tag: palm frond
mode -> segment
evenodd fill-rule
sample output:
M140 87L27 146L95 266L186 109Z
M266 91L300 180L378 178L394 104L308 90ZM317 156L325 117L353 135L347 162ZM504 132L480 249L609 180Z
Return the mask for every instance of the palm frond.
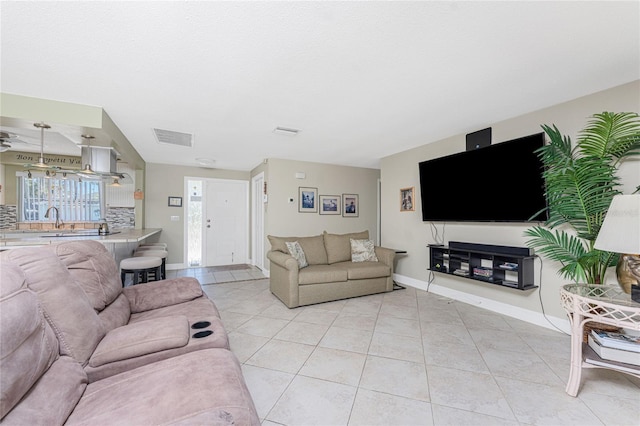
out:
M615 168L604 159L593 157L585 157L574 161L572 167L567 169L560 173L554 169L547 169L544 174L549 213L549 217L546 224L552 228L568 223L575 228L580 237L588 239L599 231L602 219L608 208L614 195L619 192L615 189L619 182L619 178L615 174Z
M617 174L619 163L629 157L640 154L640 119L637 113L629 112L616 113L604 112L592 116L585 129L579 132L576 147L572 148L570 138L561 134L556 125L542 126L550 142L536 152L544 166L545 193L548 204L548 218L545 224L550 229L569 224L575 231L575 236L557 230L553 232L546 228L538 226L529 229L524 234L530 238L526 245L537 250L543 255L562 264L559 274L577 282L601 283L607 268L616 263L618 255L600 251L593 247L613 197L619 193L620 179ZM639 185L635 192L640 191Z
M559 270L559 274L564 277L572 280L578 282L586 279L585 269L583 257L588 253L581 239L562 231L558 231L552 232L546 228L539 226L535 226L525 231L525 236L531 237L526 243L528 247L535 249L541 254L550 259L561 263L564 266Z
M570 167L573 161L573 156L571 140L568 136L563 136L555 125L552 127L545 125L541 126L549 138L550 142L537 150L538 155L545 167L551 167L562 170Z
M640 119L637 113L629 112L616 113L606 112L593 115L586 128L579 133L578 142L580 149L580 154L584 156L593 156L601 158L610 158L618 161L628 156L640 155Z

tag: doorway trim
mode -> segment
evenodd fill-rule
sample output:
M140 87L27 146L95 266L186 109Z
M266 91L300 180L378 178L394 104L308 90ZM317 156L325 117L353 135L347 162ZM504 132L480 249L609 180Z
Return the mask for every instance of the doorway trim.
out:
M266 201L264 192L265 176L265 172L261 172L251 178L251 259L252 264L260 269L264 272L266 268L264 264L264 206Z

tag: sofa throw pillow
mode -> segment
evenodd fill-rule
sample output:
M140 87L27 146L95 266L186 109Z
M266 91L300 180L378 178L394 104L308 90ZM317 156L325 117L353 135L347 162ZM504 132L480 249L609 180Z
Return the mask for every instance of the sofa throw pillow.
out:
M288 254L290 254L286 246L286 242L292 242L297 241L303 249L308 265L327 264L327 253L325 247L323 235L319 235L308 237L298 237L294 236L286 237L279 237L268 235L268 238L271 244L271 250L278 251Z
M327 255L327 263L330 264L349 261L351 260L351 252L350 239L369 239L369 234L368 230L360 232L343 234L331 234L324 231L324 243Z
M366 262L364 261L378 262L378 259L375 254L375 246L373 241L368 239L350 239L351 247L351 258L352 262Z
M308 266L304 251L298 241L292 242L286 242L287 248L292 257L294 257L297 261L300 269L304 268Z

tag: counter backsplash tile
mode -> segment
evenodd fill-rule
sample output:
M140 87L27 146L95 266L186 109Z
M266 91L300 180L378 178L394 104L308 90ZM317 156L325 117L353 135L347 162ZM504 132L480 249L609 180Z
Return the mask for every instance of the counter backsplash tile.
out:
M17 206L13 205L0 205L0 229L16 229L17 221Z
M0 230L47 230L54 229L54 222L17 222L17 206L13 205L0 205ZM107 208L106 221L111 229L131 229L135 228L135 208ZM62 229L68 230L73 229L98 229L100 222L64 222Z
M126 229L135 227L135 208L119 207L112 207L107 209L106 219L110 229Z

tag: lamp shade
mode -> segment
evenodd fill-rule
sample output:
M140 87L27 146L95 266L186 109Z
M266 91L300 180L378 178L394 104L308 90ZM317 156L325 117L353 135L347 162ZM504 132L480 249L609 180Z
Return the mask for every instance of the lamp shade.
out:
M636 254L640 254L640 194L632 195L617 195L613 199L594 245L596 249L617 253Z

